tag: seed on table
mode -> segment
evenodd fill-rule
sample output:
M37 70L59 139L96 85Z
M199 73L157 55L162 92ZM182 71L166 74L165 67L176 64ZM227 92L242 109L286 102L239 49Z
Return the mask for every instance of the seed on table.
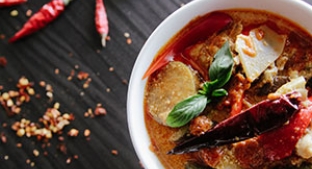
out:
M17 10L12 10L10 13L11 16L14 17L18 15L19 14Z
M37 149L34 149L33 152L34 156L37 157L38 157L40 153L39 152Z
M84 131L84 135L85 137L89 137L91 133L92 132L88 129L85 129Z

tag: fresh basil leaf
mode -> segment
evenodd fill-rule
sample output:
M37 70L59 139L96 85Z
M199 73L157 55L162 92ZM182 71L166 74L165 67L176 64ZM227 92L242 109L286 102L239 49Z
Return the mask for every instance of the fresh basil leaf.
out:
M212 92L212 96L215 97L222 97L228 95L228 93L225 89L221 88L219 89L217 89Z
M230 48L228 40L219 50L216 54L215 53L214 59L209 69L209 77L213 84L214 89L219 88L226 84L230 78L231 76L234 63Z
M198 115L205 109L207 102L207 98L205 95L197 94L182 101L177 104L169 114L166 120L167 125L171 127L179 127L183 126L189 122L191 120Z

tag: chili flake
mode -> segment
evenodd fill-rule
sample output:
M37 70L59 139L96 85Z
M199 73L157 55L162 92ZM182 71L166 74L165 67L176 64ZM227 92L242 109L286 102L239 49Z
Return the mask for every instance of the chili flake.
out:
M117 150L113 150L110 152L114 155L118 155L118 151Z
M1 56L0 59L0 65L1 67L5 67L7 64L7 59L3 56Z

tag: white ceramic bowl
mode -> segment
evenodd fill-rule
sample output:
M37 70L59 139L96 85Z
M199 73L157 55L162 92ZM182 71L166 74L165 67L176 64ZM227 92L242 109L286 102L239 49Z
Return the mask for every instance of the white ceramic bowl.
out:
M143 75L151 63L156 54L164 44L180 30L191 20L197 16L205 14L216 10L220 10L238 8L257 9L269 11L285 17L300 25L308 31L312 33L312 24L311 20L312 16L312 7L308 4L300 0L193 0L193 1L185 5L173 13L160 24L151 35L141 50L135 63L131 76L128 91L127 105L128 123L131 137L136 153L146 169L163 169L162 165L154 153L150 151L149 147L151 143L148 135L144 121L143 102L144 91L146 83L146 80L142 80Z

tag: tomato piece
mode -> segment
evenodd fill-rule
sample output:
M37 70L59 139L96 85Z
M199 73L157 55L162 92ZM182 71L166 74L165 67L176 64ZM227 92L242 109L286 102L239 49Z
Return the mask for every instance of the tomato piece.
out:
M306 108L299 110L299 112L294 114L291 118L288 123L283 126L282 127L267 133L262 134L258 138L260 145L262 145L264 153L265 158L272 161L282 159L292 154L296 144L301 137L302 137L311 121L312 115L312 105L311 105L307 108Z

